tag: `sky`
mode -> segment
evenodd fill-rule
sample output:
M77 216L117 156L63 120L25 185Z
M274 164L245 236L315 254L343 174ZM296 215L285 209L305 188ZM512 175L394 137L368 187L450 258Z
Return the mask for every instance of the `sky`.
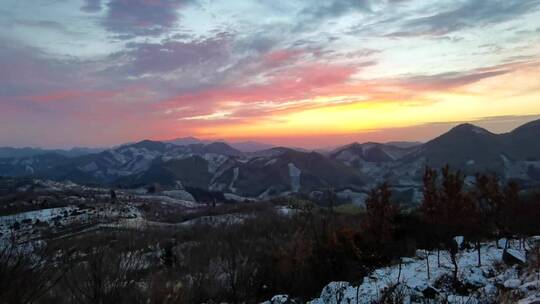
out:
M285 1L269 0L1 0L0 5L0 146L36 146L47 147L106 146L146 139L162 140L188 136L234 141L253 140L279 145L290 145L309 148L334 146L355 141L426 141L462 122L471 122L497 133L507 132L525 122L540 118L540 0L291 0Z

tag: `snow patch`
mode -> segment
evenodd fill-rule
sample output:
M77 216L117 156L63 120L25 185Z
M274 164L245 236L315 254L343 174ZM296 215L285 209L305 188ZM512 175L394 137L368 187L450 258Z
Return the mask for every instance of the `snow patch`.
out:
M301 170L294 165L293 163L289 163L288 166L292 192L299 192L300 188L300 182Z
M235 167L233 170L233 177L229 185L228 184L228 188L232 193L236 192L236 187L235 189L234 184L238 178L239 174L239 167Z
M356 298L361 299L363 303L379 302L381 296L389 287L398 286L404 292L406 297L410 299L418 296L422 297L422 292L432 286L440 279L452 275L452 264L450 254L446 251L440 251L441 268L437 264L436 253L420 250L415 258L402 258L401 266L395 265L377 269L365 277L360 285L354 287L347 282L331 282L323 289L320 296L309 303L316 304L333 304L356 303ZM501 262L503 250L490 243L483 243L481 249L482 267L477 267L477 252L473 249L460 251L457 256L458 262L458 277L464 282L481 288L467 296L457 295L450 291L442 289L437 291L443 298L447 298L450 303L470 303L472 298L474 303L479 303L482 297L487 297L487 302L497 295L497 285L504 285L510 288L528 290L528 294L536 292L535 283L521 284L527 280L519 279L517 268L509 268L498 276L492 274L498 269L494 266ZM427 275L426 258L427 254L432 258L429 259L430 279ZM519 248L511 248L518 253L525 255ZM529 300L535 298L530 295L525 303L533 303ZM534 276L528 282L535 282ZM462 242L461 238L457 238L458 242ZM522 297L528 297L527 293Z
M85 165L81 166L78 167L79 170L83 172L90 172L98 170L98 165L93 161Z
M278 161L277 160L275 157L274 159L272 159L266 162L264 166L269 166L274 164Z

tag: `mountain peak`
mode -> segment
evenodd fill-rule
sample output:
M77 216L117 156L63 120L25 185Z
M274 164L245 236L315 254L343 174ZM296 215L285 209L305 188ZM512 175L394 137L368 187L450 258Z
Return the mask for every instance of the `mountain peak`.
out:
M166 142L181 146L185 146L189 145L194 144L208 143L208 141L200 139L195 137L190 136L188 137L177 138L175 139L169 140Z
M540 119L539 119L527 123L518 127L511 132L513 134L525 133L534 132L540 132Z
M159 141L147 140L143 140L136 143L129 145L124 146L121 148L127 147L144 148L150 150L161 150L167 145L164 143Z
M460 134L467 133L472 133L480 135L489 135L494 134L485 129L469 123L464 123L456 126L450 130L447 134L452 134L456 133Z
M238 156L242 155L242 152L232 147L228 144L224 142L212 142L204 145L204 150L209 153L214 153L227 155L232 156Z
M217 142L212 142L204 144L205 147L212 147L227 148L231 148L232 150L232 147L228 144L224 142L220 141L215 141Z

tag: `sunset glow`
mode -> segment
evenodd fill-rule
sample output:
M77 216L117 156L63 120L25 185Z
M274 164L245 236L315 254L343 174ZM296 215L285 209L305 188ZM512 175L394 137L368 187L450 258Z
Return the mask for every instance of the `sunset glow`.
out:
M540 117L540 3L536 1L433 1L417 0L395 1L291 1L264 4L253 1L214 1L146 0L27 1L7 0L0 3L0 42L0 145L63 147L86 145L103 146L145 139L168 139L189 136L211 139L254 140L313 148L341 144L352 141L428 140L461 121L474 122L495 132L506 132L527 121Z

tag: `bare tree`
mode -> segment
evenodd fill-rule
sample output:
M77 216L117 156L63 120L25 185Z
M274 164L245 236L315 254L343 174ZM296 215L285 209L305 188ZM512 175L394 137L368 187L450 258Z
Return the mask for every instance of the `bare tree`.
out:
M104 241L100 245L90 248L87 252L75 251L67 257L67 261L71 266L66 273L64 282L68 288L74 300L79 303L99 304L118 303L128 301L132 303L142 302L141 297L135 296L138 290L135 279L137 274L144 266L144 261L139 253L135 251L122 252L118 249L107 245Z
M0 303L12 303L17 304L32 303L42 297L54 286L58 283L63 274L63 269L62 265L55 262L53 258L53 253L47 248L34 248L29 244L18 244L15 237L0 243Z

